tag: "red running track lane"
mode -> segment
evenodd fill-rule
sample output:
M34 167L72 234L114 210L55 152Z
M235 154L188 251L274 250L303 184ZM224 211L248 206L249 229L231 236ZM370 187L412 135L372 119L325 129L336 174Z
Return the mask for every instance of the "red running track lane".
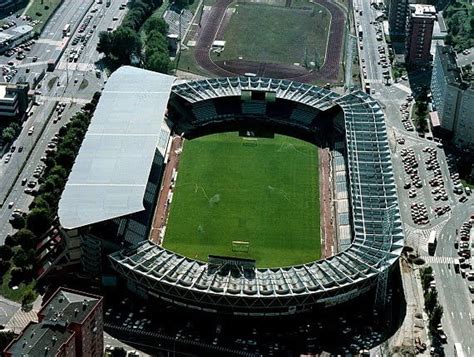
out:
M182 147L183 138L176 136L172 139L172 143L170 151L163 176L162 184L153 220L150 236L150 240L158 244L162 244L159 237L161 230L166 223L169 211L169 207L167 204L168 195L170 191L171 182L172 178L173 168L177 170L179 161L179 154L174 153Z
M313 82L317 80L331 82L337 82L341 61L342 49L344 37L345 19L344 13L342 9L334 3L328 0L314 0L312 1L324 7L331 13L331 24L326 52L325 62L318 72L307 72L301 75L301 68L293 72L290 65L264 63L257 67L257 76L264 76L266 67L271 65L272 69L267 72L277 78L284 78L301 82ZM235 61L230 61L228 66L224 65L224 60L217 63L210 58L210 51L212 44L218 33L223 31L222 26L225 26L224 19L227 7L232 3L232 0L218 0L212 8L204 24L203 24L198 37L194 56L197 64L207 71L217 76L223 77L228 76L242 75L248 72L255 73L256 68L256 64L248 60L248 64L236 65Z

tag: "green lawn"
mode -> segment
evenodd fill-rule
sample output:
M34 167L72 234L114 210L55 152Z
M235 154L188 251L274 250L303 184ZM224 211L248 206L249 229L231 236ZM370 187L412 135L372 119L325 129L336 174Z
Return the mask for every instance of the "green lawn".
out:
M304 141L284 136L277 136L273 139L269 138L248 139L239 137L237 133L226 133L207 136L185 142L167 229L164 241L164 247L195 259L206 261L209 254L232 256L255 259L259 267L283 266L307 262L320 258L320 233L317 147ZM249 253L237 253L232 251L233 240L250 242Z
M23 283L19 284L18 289L14 290L9 287L9 285L11 278L11 267L2 277L0 288L0 295L6 298L14 301L21 302L24 296L31 291L36 294L35 290L36 282L37 281L33 281L27 284Z
M331 14L323 7L313 4L314 10L305 10L264 5L248 4L235 4L236 11L232 16L224 35L226 46L220 56L212 55L215 60L235 59L240 57L244 59L262 62L273 62L290 64L295 63L305 64L305 59L308 64L316 58L319 63L324 60Z
M36 25L36 30L40 33L46 22L55 10L64 0L31 0L33 3L25 14L30 16L35 20L40 20L40 24Z

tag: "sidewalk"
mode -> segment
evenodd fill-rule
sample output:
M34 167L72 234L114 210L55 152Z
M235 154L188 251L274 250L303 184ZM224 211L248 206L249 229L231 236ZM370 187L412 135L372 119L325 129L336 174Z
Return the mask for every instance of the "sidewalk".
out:
M23 311L20 307L17 311L8 322L5 326L5 330L10 330L18 334L32 321L34 322L38 322L37 313L41 308L42 296L38 296L38 298L34 301L32 310L28 312Z
M430 344L427 331L427 316L423 309L424 304L423 293L420 281L419 270L412 267L403 256L400 260L400 268L402 281L406 302L406 314L403 322L396 334L395 333L390 342L392 350L397 347L400 351L410 351L415 352L415 347L416 341L426 344L426 350L422 353L417 353L417 355L425 356L429 356Z

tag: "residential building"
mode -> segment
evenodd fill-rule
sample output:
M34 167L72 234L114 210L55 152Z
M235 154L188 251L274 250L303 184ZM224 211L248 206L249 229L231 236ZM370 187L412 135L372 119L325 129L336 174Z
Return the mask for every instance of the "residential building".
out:
M0 118L12 118L20 116L26 111L28 104L28 95L29 85L24 83L18 84L0 83Z
M389 26L389 30L390 36L397 37L395 36L403 37L405 36L406 26L406 21L408 10L409 0L387 0L385 4L387 11L388 20Z
M63 357L86 356L103 356L103 297L60 287L38 312L38 323L31 322L18 337L9 344L4 351L4 356L59 356Z
M474 115L474 99L473 76L472 69L468 66L463 68L458 65L456 51L450 46L437 46L433 64L431 87L434 108L437 112L439 120L440 127L452 136L453 142L458 147L472 151L474 147Z
M409 13L407 21L407 32L406 45L406 61L409 66L421 66L429 64L432 59L430 51L433 32L434 23L436 19L436 10L433 5L415 4L413 5L409 5Z

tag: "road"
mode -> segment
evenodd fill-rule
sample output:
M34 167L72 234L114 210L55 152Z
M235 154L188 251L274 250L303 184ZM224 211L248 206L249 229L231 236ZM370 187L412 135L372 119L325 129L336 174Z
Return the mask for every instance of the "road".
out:
M95 73L96 64L102 56L95 51L98 40L98 33L110 27L116 28L125 14L124 10L119 9L121 2L113 1L111 6L100 5L84 33L89 33L93 30L92 36L86 44L78 62L68 63L69 50L74 46L68 44L54 72L48 72L41 82L42 95L37 96L36 100L42 104L32 107L32 114L23 125L23 130L13 145L17 148L8 164L4 164L4 158L0 164L0 178L2 182L0 189L0 202L5 202L0 209L0 245L8 235L14 232L9 222L12 210L16 208L27 211L33 197L24 193L25 187L20 183L23 178L32 179L33 172L39 163L51 139L61 126L65 124L80 107L91 99L94 93L102 89L106 78L98 78ZM62 37L62 27L78 14L80 8L86 6L90 14L90 2L78 2L70 0L64 3L45 29L45 41ZM54 124L55 113L51 116L57 101L67 103L66 109L58 123ZM33 126L34 134L29 136L27 131ZM54 19L60 15L69 17L69 21L62 18ZM8 202L13 202L14 206L9 210ZM50 35L53 29L60 34ZM24 148L22 152L17 152L20 145ZM38 41L40 46L44 42L41 37ZM75 10L71 10L68 6L73 5ZM88 12L82 11L82 18ZM81 20L77 18L78 25Z
M457 254L454 247L454 243L456 236L456 230L470 217L466 212L474 212L474 204L472 200L463 205L459 205L454 208L452 216L439 235L436 252L436 256L429 260L433 269L440 302L444 309L443 319L442 322L448 337L448 344L445 348L445 352L449 355L453 348L455 342L460 342L467 356L474 356L474 329L471 320L474 317L473 312L473 306L471 300L474 299L474 294L470 294L468 288L468 281L459 274L454 271L453 261Z
M428 264L433 267L440 301L444 308L443 327L448 338L448 344L445 348L446 355L452 355L454 342L460 342L468 356L474 355L474 331L471 321L473 307L465 279L454 272L453 261L456 254L454 247L455 231L468 216L474 212L473 196L464 204L458 203L458 196L453 195L453 188L444 151L436 147L432 141L419 137L417 133L408 131L403 127L400 105L406 102L407 95L413 94L409 84L406 80L386 86L382 74L384 70L378 63L379 57L378 46L382 45L386 47L385 41L376 41L375 12L368 1L354 0L354 10L362 10L363 16L354 11L355 21L363 27L363 48L358 47L361 67L365 66L367 76L366 80L371 86L373 97L381 103L385 113L395 179L398 187L400 211L405 230L407 244L413 246L418 253L426 258ZM418 171L424 186L418 190L415 198L410 198L403 186L408 177L404 171L400 154L402 148L413 148L419 166ZM434 201L428 181L433 177L433 172L427 170L424 162L429 155L421 150L427 146L435 148L448 198L448 201ZM413 202L424 203L428 209L429 224L422 226L416 225L411 218L410 207ZM427 257L427 240L432 230L438 233L438 245L435 257ZM449 205L453 211L437 218L431 209L443 205ZM396 142L399 137L405 138L405 144L401 145ZM423 72L416 75L422 77Z

